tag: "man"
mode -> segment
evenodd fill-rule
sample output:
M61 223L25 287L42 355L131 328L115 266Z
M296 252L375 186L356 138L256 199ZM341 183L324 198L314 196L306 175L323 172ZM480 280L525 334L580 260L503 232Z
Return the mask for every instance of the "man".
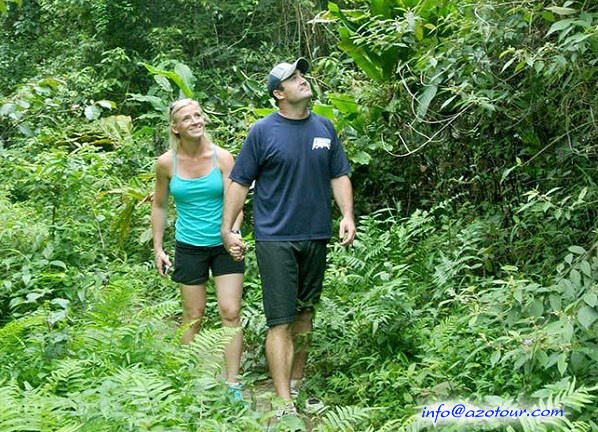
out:
M267 83L269 93L274 99L280 110L260 120L251 128L239 154L230 176L232 181L226 194L221 233L224 245L229 250L243 245L242 240L231 232L233 222L242 208L250 185L255 179L254 209L256 252L262 283L264 308L269 328L266 341L266 353L276 392L285 402L284 414L297 414L291 396L292 388L302 378L307 355L308 337L312 329L313 307L320 299L326 262L326 245L331 237L331 190L343 216L340 224L339 237L343 245L351 245L355 236L352 189L349 177L350 165L331 122L309 110L312 94L310 85L304 76L309 67L308 61L301 58L291 64L281 62L270 71ZM232 254L238 260L243 256Z

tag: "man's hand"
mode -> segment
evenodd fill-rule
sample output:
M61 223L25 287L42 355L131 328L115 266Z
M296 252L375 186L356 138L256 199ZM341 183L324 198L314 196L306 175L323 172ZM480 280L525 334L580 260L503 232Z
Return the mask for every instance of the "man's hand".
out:
M222 238L223 242L225 248L231 256L235 261L240 261L244 258L245 252L245 245L243 241L241 236L232 232L225 233L227 234L222 234Z
M168 272L171 267L171 263L169 258L163 250L155 251L155 260L157 268L159 273L162 277L166 277Z
M340 223L339 233L339 237L342 246L347 246L352 244L355 238L356 233L356 229L355 224L352 218L344 217L343 218Z

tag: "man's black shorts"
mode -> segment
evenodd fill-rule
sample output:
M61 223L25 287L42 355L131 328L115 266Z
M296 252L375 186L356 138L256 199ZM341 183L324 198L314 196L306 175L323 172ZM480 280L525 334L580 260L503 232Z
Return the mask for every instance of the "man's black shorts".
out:
M213 246L195 246L180 241L176 241L175 256L175 269L171 280L187 285L200 285L206 282L209 277L209 269L211 269L213 277L229 274L240 273L244 273L244 260L240 261L233 260L223 245Z
M307 310L313 310L313 306L319 302L326 265L326 247L328 240L292 241L256 241L256 255L262 283L264 309L269 327L293 322L297 313Z

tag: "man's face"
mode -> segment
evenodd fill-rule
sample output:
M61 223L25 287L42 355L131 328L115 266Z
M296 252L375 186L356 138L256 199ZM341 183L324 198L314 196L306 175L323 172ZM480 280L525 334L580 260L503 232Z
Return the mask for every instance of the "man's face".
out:
M312 94L311 88L309 82L305 78L302 72L297 69L290 77L282 81L283 90L277 90L284 99L291 103L299 102L311 98Z

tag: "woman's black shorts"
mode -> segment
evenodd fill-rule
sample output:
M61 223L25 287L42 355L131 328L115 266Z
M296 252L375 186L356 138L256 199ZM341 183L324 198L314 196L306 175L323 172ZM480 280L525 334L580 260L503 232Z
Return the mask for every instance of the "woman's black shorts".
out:
M213 246L195 246L180 241L176 241L175 256L175 269L171 280L187 285L199 285L205 283L209 278L209 270L210 268L214 277L228 274L243 273L245 268L244 260L240 261L235 261L226 250L223 245Z

